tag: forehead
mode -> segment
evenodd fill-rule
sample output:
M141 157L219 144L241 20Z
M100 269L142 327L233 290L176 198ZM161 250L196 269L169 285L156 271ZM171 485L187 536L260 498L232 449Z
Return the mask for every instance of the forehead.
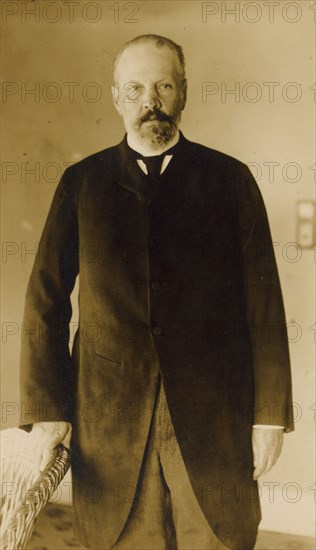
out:
M178 77L181 73L181 66L177 56L176 52L166 45L157 47L155 43L149 42L147 43L133 44L127 47L123 52L118 62L115 73L117 78L121 79L146 78L160 79L169 76Z

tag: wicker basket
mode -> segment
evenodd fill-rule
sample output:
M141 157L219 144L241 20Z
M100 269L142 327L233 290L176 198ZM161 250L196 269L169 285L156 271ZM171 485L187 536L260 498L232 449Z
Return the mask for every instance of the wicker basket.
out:
M1 469L1 525L0 546L1 550L23 550L31 537L37 516L51 497L66 473L70 465L70 451L60 444L54 449L51 460L40 475L34 471L33 460L35 447L34 440L30 434L19 428L13 428L0 431Z

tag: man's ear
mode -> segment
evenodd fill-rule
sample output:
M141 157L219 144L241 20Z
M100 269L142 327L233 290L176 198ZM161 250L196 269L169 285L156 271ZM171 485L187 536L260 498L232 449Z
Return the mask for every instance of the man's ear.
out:
M187 79L184 79L183 82L182 86L183 100L182 110L183 110L186 104L187 96Z
M116 83L115 84L111 86L112 97L115 108L120 115L122 114L121 109L119 103L119 85L120 84Z

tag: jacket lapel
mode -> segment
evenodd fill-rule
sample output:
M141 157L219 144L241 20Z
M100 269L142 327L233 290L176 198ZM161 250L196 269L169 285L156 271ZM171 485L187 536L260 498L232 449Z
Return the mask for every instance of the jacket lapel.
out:
M118 184L131 191L149 197L151 193L148 177L142 171L138 165L132 151L127 143L127 135L125 135L123 140L117 147L119 173Z

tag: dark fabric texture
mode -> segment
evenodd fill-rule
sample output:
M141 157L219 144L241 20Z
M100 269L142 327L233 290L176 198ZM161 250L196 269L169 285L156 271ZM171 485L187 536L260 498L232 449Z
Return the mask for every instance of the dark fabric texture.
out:
M177 149L165 171L152 185L137 164L125 137L120 144L90 156L66 170L57 188L44 229L27 291L24 322L27 330L36 329L22 344L21 375L21 397L23 410L30 411L23 423L50 420L66 420L73 423L72 454L73 490L78 532L84 545L102 549L114 543L128 516L142 461L159 381L162 377L172 420L179 445L197 499L214 532L231 550L243 550L254 545L260 514L256 483L252 481L253 465L251 435L253 423L282 425L290 432L293 428L290 369L283 303L268 222L260 191L247 167L231 157L187 140L182 135ZM71 354L69 350L69 324L72 314L70 296L79 272L80 276L79 310L80 322Z

